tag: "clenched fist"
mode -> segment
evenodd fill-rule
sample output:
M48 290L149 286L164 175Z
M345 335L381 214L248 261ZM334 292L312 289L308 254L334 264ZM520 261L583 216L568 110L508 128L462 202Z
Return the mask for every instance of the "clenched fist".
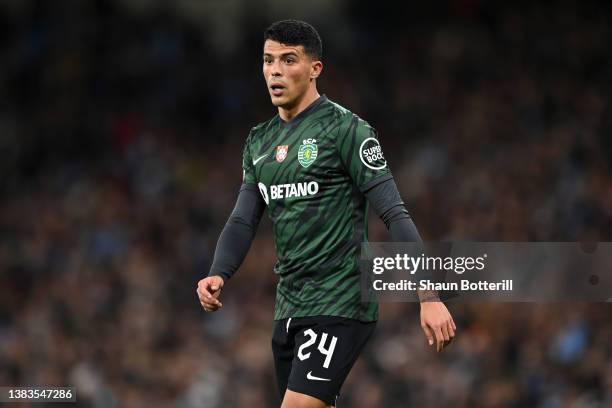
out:
M218 310L222 307L222 303L218 299L219 296L224 283L223 279L219 276L210 276L203 279L198 282L197 292L200 303L206 312L213 312Z

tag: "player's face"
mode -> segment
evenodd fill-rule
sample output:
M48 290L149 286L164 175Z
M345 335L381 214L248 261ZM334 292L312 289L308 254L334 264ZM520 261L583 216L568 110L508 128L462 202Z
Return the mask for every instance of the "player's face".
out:
M271 98L273 105L290 109L298 103L309 89L311 83L319 74L322 65L320 61L315 61L305 53L304 47L300 45L298 46L287 45L271 40L267 40L264 44L263 63L263 72Z

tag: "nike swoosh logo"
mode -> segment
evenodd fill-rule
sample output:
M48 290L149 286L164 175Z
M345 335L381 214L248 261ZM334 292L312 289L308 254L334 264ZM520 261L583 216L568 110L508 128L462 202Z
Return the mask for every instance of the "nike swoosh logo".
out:
M268 154L264 154L266 155L261 156L258 158L254 160L253 161L253 165L256 165L259 161L268 156Z
M309 371L306 376L308 380L326 381L331 381L331 379L323 378L314 376L310 373L312 373L312 371Z

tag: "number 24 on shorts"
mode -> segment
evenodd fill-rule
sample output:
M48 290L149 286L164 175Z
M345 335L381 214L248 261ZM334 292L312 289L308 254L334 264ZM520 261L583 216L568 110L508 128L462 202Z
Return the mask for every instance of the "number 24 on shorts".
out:
M324 368L328 368L336 345L337 340L337 336L332 336L330 344L328 348L325 348L325 344L328 336L324 331L321 335L321 339L319 343L317 348L320 353L326 356L323 366ZM311 329L307 329L309 330L304 331L304 335L309 337L309 339L299 347L297 355L300 360L303 361L309 358L311 353L310 352L304 353L304 350L309 347L316 342L317 334Z

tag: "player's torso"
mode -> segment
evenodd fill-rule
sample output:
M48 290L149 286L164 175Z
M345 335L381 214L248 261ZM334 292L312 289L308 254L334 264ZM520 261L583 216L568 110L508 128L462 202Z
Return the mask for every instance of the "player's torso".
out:
M366 201L344 166L337 146L339 129L352 117L332 103L325 100L318 108L296 121L285 123L276 117L259 127L251 136L247 146L251 160L254 179L267 206L268 213L273 225L273 234L278 260L274 271L280 276L274 317L317 315L365 316L359 301L359 278L356 262L360 245L365 235ZM375 308L369 307L366 315L372 321Z
M358 204L354 200L362 202L363 198L356 194L356 189L340 158L336 145L338 129L343 118L331 102L324 101L317 109L286 124L276 116L251 137L249 148L256 182L268 209L268 213L273 223L274 239L278 256L277 273L294 272L299 268L302 275L313 275L307 268L323 264L332 251L347 243L352 233L352 218Z
M339 191L333 188L351 181L343 169L334 145L335 130L333 121L317 121L313 118L308 118L296 126L286 125L277 120L261 137L252 142L251 151L255 173L259 189L268 207L271 218L274 222L281 216L285 217L299 215L299 212L315 205L323 204Z

